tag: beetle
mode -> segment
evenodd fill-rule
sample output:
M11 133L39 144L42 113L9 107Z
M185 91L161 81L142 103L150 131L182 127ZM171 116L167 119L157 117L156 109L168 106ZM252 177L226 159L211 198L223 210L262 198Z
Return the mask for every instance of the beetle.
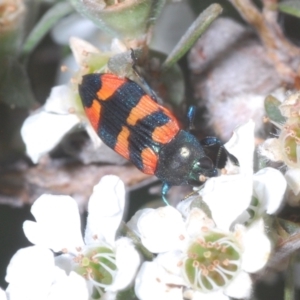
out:
M166 108L158 103L154 96L147 94L139 84L127 78L121 78L116 75L108 73L85 74L79 87L79 93L87 116L96 132L105 144L131 162L140 170L146 174L155 175L163 182L162 189L162 197L164 202L168 204L166 197L167 193L171 186L178 185L185 185L200 186L207 177L213 177L218 175L218 168L223 167L228 157L234 164L238 165L237 159L229 153L216 137L207 137L200 141L188 131L182 129L174 115ZM188 118L191 123L195 110L191 109L188 114Z

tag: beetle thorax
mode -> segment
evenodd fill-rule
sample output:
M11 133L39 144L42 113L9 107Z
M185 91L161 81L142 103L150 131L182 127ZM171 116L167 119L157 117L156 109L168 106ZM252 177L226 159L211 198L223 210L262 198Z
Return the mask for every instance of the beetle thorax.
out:
M174 139L164 146L162 148L159 153L159 159L157 169L155 175L164 182L166 182L172 185L182 185L189 184L190 178L190 174L198 160L205 155L202 147L196 138L191 134L185 131L181 130L175 137Z

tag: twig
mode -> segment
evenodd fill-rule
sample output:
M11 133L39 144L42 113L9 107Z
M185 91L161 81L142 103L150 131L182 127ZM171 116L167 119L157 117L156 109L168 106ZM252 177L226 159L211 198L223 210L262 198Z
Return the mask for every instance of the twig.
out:
M277 3L277 0L263 0L264 7L262 12L260 12L251 0L229 0L235 7L246 21L251 25L252 25L257 32L266 50L268 57L273 63L278 73L285 82L292 84L299 75L290 65L293 58L300 55L300 49L295 46L288 41L283 34L276 20L277 18L277 12L274 7Z

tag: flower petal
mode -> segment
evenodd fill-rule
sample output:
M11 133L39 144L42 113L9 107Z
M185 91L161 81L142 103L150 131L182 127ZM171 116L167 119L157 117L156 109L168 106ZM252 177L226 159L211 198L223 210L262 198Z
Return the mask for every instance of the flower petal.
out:
M294 195L298 195L300 191L300 169L294 168L289 168L285 174L285 176L287 183L292 190L294 194Z
M225 294L233 298L240 299L247 299L251 296L252 286L252 282L250 276L245 272L240 272L225 290Z
M272 161L281 161L285 158L282 156L282 152L280 146L280 142L278 138L268 138L270 139L266 139L259 147L258 150L260 155L265 157Z
M141 233L139 232L138 225L139 218L144 214L148 213L149 212L153 210L150 208L146 208L144 209L138 210L131 218L127 223L127 225L137 236L141 237Z
M191 209L191 205L195 198L196 197L191 196L183 201L181 201L178 203L176 207L179 212L181 213L184 218L187 218L189 214ZM197 197L199 197L198 195Z
M208 205L212 213L213 220L220 229L224 230L228 230L233 221L247 209L251 201L252 193L253 156L254 148L254 123L251 119L248 123L239 127L235 130L231 139L225 145L226 149L238 159L240 165L239 174L233 175L224 175L217 178L212 178L207 181L204 188L200 192L204 200ZM236 167L228 160L226 167L228 174L234 174L237 172Z
M83 277L72 271L69 276L65 276L58 281L52 286L51 291L47 299L48 300L63 300L67 299L78 300L88 300L89 298L89 294L87 286L86 281Z
M0 288L0 300L7 300L7 299L5 291Z
M208 228L210 229L215 227L215 225L212 219L208 218L207 215L200 209L195 207L191 209L191 210L186 221L186 228L188 233L191 238L196 237L203 234L203 229L206 233Z
M140 300L154 300L152 299L161 300L183 300L182 291L182 287L165 283L165 278L169 274L162 267L155 262L144 262L137 275L135 283L135 292L137 296Z
M184 292L184 299L197 300L229 300L229 297L225 295L224 294L222 290L220 291L205 293L201 293L201 292L190 289Z
M164 269L167 273L169 275L164 277L165 282L170 284L177 285L185 285L185 282L182 276L182 272L181 268L182 262L182 252L178 250L173 250L175 251L170 251L158 254L159 255L155 258L155 262L164 268Z
M73 54L77 64L80 66L86 63L88 53L100 53L100 51L94 46L88 42L82 39L72 36L69 41L71 50L72 50Z
M186 234L183 220L181 214L174 208L170 206L167 206L156 209L149 210L143 213L139 218L137 226L140 233L142 243L148 250L154 253L166 252L174 249L178 249L183 242L186 238Z
M261 210L265 211L269 214L275 213L282 203L283 198L286 190L287 184L285 179L281 172L273 168L263 168L253 176L253 184L254 194L253 196L257 198L260 202Z
M229 141L224 145L227 150L238 159L240 167L240 173L247 174L253 174L253 156L255 144L254 139L254 129L255 125L253 121L249 120L247 123L238 127L234 130L233 135ZM230 174L230 169L233 168L234 170L234 167L227 164L226 168ZM231 172L234 173L236 172Z
M119 293L115 292L108 291L106 292L102 295L101 300L117 300L117 296L118 294Z
M63 115L70 114L70 111L74 111L75 109L75 97L74 93L71 88L67 85L57 85L59 86L54 86L51 90L50 96L48 97L44 106L44 111L49 113L53 113Z
M10 300L16 300L20 299L27 300L36 300L45 299L49 292L54 279L55 270L53 253L48 249L36 246L32 246L18 250L11 260L7 268L7 272L5 280L9 283L9 285L6 291Z
M245 174L239 174L235 175L226 175L209 179L206 183L204 188L199 192L211 210L213 220L216 224L218 228L223 230L228 231L233 221L247 209L251 201L252 193L252 174L249 175Z
M112 284L105 290L109 291L115 291L122 290L129 286L133 281L141 261L140 256L131 240L125 237L117 240L116 245L115 251L116 259L117 273Z
M38 163L39 159L45 154L55 147L61 140L66 133L77 124L80 122L79 118L73 114L61 115L53 113L48 113L44 111L39 111L28 117L23 124L21 131L22 138L26 146L26 150L27 154L31 159L34 163Z
M72 254L67 253L61 255L55 256L55 265L62 270L68 275L70 274L70 273L73 269L75 264L77 264L74 261L74 255Z
M262 219L260 219L252 224L246 231L242 237L242 241L244 249L242 264L242 269L247 272L252 273L256 272L265 266L267 262L271 252L271 243L270 241L264 232L264 223Z
M86 244L97 243L97 240L104 240L111 245L114 245L116 232L122 219L125 205L125 188L123 183L118 176L110 175L108 176L104 176L98 184L94 188L93 193L90 198L88 206L88 212L87 225L85 235L85 240Z
M261 208L261 211L265 211L269 214L272 214L276 212L282 203L283 198L286 188L287 184L285 179L283 175L278 170L271 168L264 168L257 172L253 177L253 189L254 191L253 196L259 200Z
M81 234L80 218L77 205L74 199L68 196L60 196L44 194L36 200L31 209L31 211L37 222L27 221L24 222L23 227L24 232L29 241L35 244L49 248L56 252L62 251L62 250L76 253L78 248L82 247L84 245Z
M291 93L283 102L279 107L280 111L282 115L288 118L294 117L295 113L298 113L299 109L300 92L293 92L295 93Z

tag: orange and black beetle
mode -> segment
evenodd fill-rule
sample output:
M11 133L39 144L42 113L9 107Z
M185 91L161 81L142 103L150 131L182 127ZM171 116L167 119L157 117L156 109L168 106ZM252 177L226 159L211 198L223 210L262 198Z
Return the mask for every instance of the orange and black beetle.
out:
M147 174L155 175L163 182L162 193L163 200L167 204L166 195L171 185L189 185L198 186L203 183L202 177L211 177L219 175L217 169L224 166L227 158L238 164L237 159L226 151L218 139L214 137L208 137L200 141L193 135L187 131L181 129L177 120L169 110L158 104L156 100L145 92L137 83L126 78L120 78L115 75L107 73L103 74L90 74L83 76L79 91L86 113L93 127L103 142L125 158L131 161L138 169Z

